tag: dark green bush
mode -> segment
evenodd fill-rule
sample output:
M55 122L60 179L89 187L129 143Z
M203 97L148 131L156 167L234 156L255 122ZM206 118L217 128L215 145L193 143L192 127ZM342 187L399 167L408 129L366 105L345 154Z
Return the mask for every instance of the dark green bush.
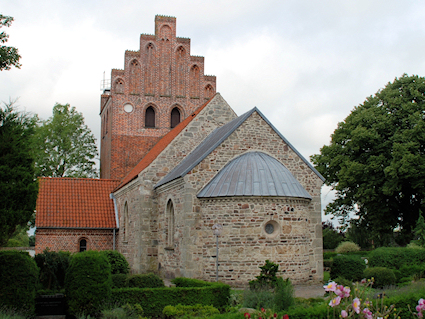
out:
M274 294L275 292L274 299L274 305L273 309L276 311L281 311L286 310L291 306L294 304L294 290L290 280L289 279L283 280L283 278L278 278L275 289Z
M159 276L152 273L148 274L140 274L132 275L128 277L128 287L133 288L160 288L165 286L163 281Z
M369 262L369 266L374 267L384 267L394 269L398 269L401 265L405 264L410 265L419 265L425 263L425 249L410 248L394 247L382 247L370 252L368 258Z
M323 240L323 249L334 249L342 242L344 238L342 234L340 234L337 230L329 228L325 228L322 230Z
M363 272L365 268L365 263L360 257L356 256L339 255L334 257L330 275L332 279L340 276L345 278L349 280L356 281L361 280L363 276Z
M327 268L331 268L332 266L333 260L331 259L326 259L328 260L323 260L323 266Z
M111 278L111 267L105 255L96 251L87 251L73 255L65 277L65 286L69 308L70 312L75 315L83 313L94 316L99 315L106 302L110 300L112 283Z
M164 307L163 312L166 318L175 319L183 317L196 317L207 318L220 313L217 309L212 306L208 305L203 305L199 304L193 305L183 305L179 304L175 306L168 306Z
M164 307L170 305L174 306L178 304L187 305L193 305L198 304L207 305L211 305L222 311L228 305L230 294L230 286L220 283L215 283L206 287L179 288L175 287L171 288L127 288L113 289L111 303L117 305L123 305L127 303L134 304L140 304L144 311L145 316L154 317L161 317Z
M250 290L264 290L271 289L275 287L277 282L277 277L276 275L278 271L279 265L269 261L267 259L265 265L258 267L262 270L261 271L259 276L256 276L256 280L249 281L249 284Z
M36 263L40 270L40 274L39 279L43 289L52 290L59 290L64 288L65 274L67 269L69 265L70 257L70 252L58 252L50 251L47 249L41 253L36 255L34 259Z
M105 250L107 251L102 251L102 252L107 258L111 266L111 274L128 274L129 272L129 265L126 259L122 254L115 250Z
M201 280L188 278L182 277L178 277L171 280L171 282L177 287L202 287L214 285L216 283L213 283Z
M127 279L128 275L124 274L113 274L111 275L112 281L112 287L115 288L123 288L127 287Z
M381 287L393 285L396 283L396 277L393 271L393 270L383 267L371 267L364 270L364 278L369 279L374 278L374 282L373 287L376 288L383 288Z
M39 275L37 265L27 252L11 251L0 251L0 308L4 308L20 310L27 312L30 316L35 311L35 297L37 280Z

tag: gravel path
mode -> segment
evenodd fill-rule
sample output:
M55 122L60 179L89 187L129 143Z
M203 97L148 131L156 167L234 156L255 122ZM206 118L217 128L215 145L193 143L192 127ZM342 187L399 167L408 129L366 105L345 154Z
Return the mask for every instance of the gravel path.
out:
M325 293L325 291L322 284L318 285L295 285L294 288L295 297L306 298L306 299L311 298L323 297Z

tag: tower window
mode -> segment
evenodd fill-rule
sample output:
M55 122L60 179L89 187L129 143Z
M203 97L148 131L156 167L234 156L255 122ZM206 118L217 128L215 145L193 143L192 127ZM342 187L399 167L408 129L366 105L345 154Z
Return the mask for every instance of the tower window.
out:
M155 112L152 106L151 106L146 109L145 118L145 127L150 128L155 128Z
M179 109L176 107L172 109L171 114L171 128L173 128L177 126L180 122L180 118L181 118Z

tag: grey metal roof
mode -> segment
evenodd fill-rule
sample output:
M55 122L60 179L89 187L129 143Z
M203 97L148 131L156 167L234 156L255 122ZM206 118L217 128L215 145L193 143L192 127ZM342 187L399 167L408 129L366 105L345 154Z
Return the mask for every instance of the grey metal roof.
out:
M283 140L305 163L307 165L324 181L325 180L321 174L308 162L266 118L255 106L253 109L247 112L213 131L210 135L205 138L203 142L188 155L169 173L154 186L156 188L173 180L184 176L197 165L217 147L241 125L252 113L257 112Z
M284 165L274 158L262 152L248 152L234 159L226 165L198 195L199 198L221 197L242 196L279 196L311 199L312 198Z

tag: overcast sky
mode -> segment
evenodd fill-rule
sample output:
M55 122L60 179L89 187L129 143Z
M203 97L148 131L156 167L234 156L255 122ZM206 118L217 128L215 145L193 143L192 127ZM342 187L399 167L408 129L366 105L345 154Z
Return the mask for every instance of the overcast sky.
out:
M404 73L425 76L425 1L365 0L314 1L250 0L145 1L45 0L2 0L0 13L16 18L11 27L0 29L10 34L8 45L18 47L23 68L0 72L0 101L18 100L19 109L39 114L40 118L48 119L55 103L69 103L84 115L87 124L98 139L100 131L99 105L101 89L100 84L104 74L109 80L112 68L123 69L125 50L138 50L140 33L154 34L154 17L158 14L177 17L177 36L191 38L191 54L205 56L205 74L217 75L217 89L239 116L256 105L284 136L308 159L310 155L319 153L322 146L330 143L330 136L339 122L344 120L355 106ZM330 200L329 189L322 190L323 203Z

